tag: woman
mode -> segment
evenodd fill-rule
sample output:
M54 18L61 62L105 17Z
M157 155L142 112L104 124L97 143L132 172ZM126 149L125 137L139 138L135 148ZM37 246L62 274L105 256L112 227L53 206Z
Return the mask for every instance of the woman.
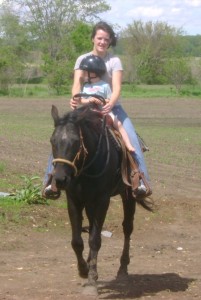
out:
M112 90L111 98L109 102L103 106L102 111L105 115L112 111L117 118L123 125L135 150L133 155L139 166L140 171L144 173L146 179L149 183L149 177L141 148L138 139L135 129L123 108L119 102L121 89L123 70L122 64L119 58L108 51L109 47L112 46L112 47L116 46L117 39L113 30L110 25L105 22L101 21L94 26L91 37L93 44L93 48L91 52L85 54L80 56L77 60L75 64L74 71L74 80L72 90L72 95L76 95L81 91L83 83L83 71L79 67L82 60L85 57L92 54L96 55L102 58L106 64L107 72L101 79L109 83ZM80 98L74 98L70 100L71 108L75 109L80 102ZM139 192L146 193L146 189L144 185L141 185Z
M106 72L106 66L102 58L98 56L94 55L89 55L82 60L79 68L84 71L83 76L84 74L85 81L83 86L82 93L87 95L87 97L81 97L81 104L96 103L102 110L102 104L100 100L94 98L89 96L93 94L102 96L106 102L109 102L112 92L109 84L102 80L101 78ZM113 127L118 131L119 131L126 147L129 152L134 152L135 149L130 142L129 138L122 124L114 115L112 111L109 114L113 123Z

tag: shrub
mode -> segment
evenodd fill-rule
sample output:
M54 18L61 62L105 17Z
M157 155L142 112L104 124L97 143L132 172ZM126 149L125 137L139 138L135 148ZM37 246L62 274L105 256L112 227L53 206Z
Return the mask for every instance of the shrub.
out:
M34 176L30 178L25 176L21 176L21 177L24 181L24 184L21 190L17 190L11 197L16 201L23 202L25 202L29 204L47 204L47 200L42 197L41 190L41 184L37 184L33 182L38 179L40 178L38 176Z

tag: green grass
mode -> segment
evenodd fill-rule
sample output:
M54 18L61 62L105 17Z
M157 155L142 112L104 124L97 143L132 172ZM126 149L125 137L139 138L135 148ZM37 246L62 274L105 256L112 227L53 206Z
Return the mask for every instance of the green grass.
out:
M6 164L4 162L0 162L0 173L3 173L4 172L6 168Z
M3 115L2 114L0 124L1 122L1 126L6 126L7 134L6 132L7 137L14 139L14 140L19 139L19 135L23 135L25 137L30 138L30 131L31 133L31 138L39 140L44 140L44 136L45 137L52 132L53 126L53 122L51 127L48 123L48 118L50 121L50 116L43 118L45 117L41 115L37 116L37 122L35 126L32 125L36 122L36 116L22 116L18 115L14 116Z
M32 96L39 97L45 97L56 94L54 93L49 90L47 85L41 84L29 84L27 85L16 85L10 89L10 93L9 96L12 97L34 97Z
M21 174L16 174L14 171L11 175L9 171L8 172L8 167L6 167L3 173L0 173L0 178L1 176L0 183L0 191L3 192L13 193L14 192L19 188L21 188L22 181L21 178Z
M140 97L171 97L186 96L201 97L201 87L199 84L195 85L183 85L180 92L178 93L173 85L143 85L129 84L123 83L122 88L122 96L127 98ZM50 89L47 84L37 84L27 84L17 85L13 86L10 90L9 97L27 97L31 98L34 97L45 98L58 97L55 91ZM71 85L69 85L66 90L64 95L70 97L71 93Z
M126 98L147 97L145 98L162 97L169 97L188 96L186 97L192 96L197 97L201 97L201 86L199 85L195 86L187 85L183 86L180 92L181 93L178 93L173 85L141 85L123 84L122 87L122 97Z
M43 84L40 83L36 84L16 84L12 87L10 88L9 93L9 97L37 97L44 98L57 97L58 95L55 90L49 88L48 84ZM70 84L69 86L65 87L65 96L66 94L70 95L71 88ZM61 94L64 95L64 92Z
M14 195L9 196L17 202L24 202L30 204L47 204L47 203L46 199L43 199L41 194L42 184L40 180L40 178L41 177L37 176L28 177L24 175L20 177L23 181L22 187L19 189L13 194Z
M22 209L25 210L26 210L27 204L21 202L17 202L13 199L10 197L0 197L0 224L15 223L22 223L23 221L21 217L21 213Z
M137 130L143 137L147 143L150 149L145 155L149 161L149 165L159 164L171 166L175 166L174 171L169 175L174 176L174 172L182 174L188 170L190 176L194 176L193 173L196 173L197 179L201 180L201 154L201 144L200 127L185 127L185 128L178 126L175 127L167 125L158 127L159 126L149 125L149 127L143 126L137 126Z

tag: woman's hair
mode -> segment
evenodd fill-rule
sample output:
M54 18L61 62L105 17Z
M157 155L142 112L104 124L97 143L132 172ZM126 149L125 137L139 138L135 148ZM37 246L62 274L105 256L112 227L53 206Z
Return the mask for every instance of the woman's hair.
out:
M115 34L115 33L110 25L103 21L101 21L97 23L93 28L91 36L92 40L94 38L98 30L102 30L106 32L110 35L111 42L109 46L115 47L117 43L117 38Z

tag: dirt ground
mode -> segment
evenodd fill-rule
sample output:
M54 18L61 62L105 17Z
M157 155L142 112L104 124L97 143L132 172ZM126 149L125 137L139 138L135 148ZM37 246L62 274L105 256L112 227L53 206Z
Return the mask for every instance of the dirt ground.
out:
M165 165L155 162L148 158L149 170L153 180L154 190L153 197L157 207L155 213L150 213L138 206L135 217L135 227L131 242L129 274L126 280L120 282L116 279L123 242L122 225L122 208L120 199L116 197L111 199L111 203L103 229L112 232L112 237L102 237L102 246L99 254L98 265L98 271L99 275L98 284L99 299L136 299L171 300L180 299L184 300L201 299L201 225L200 221L201 215L200 177L195 174L195 169L190 171L184 167L181 174L174 165ZM58 202L62 205L34 206L22 211L20 215L21 221L15 220L1 224L0 235L0 300L53 300L94 299L82 294L85 281L78 276L75 256L70 244L71 236L70 226L66 210L62 204L65 200L64 195ZM33 143L29 153L29 160L27 161L16 146L17 141L13 141L13 146L11 150L9 139L2 135L1 152L1 159L15 164L15 170L22 170L28 174L38 172L42 175L46 163L48 150L44 153L44 147L48 147L48 141ZM183 121L191 119L192 123L201 126L201 100L185 100L185 107L180 102L175 100L174 105L168 105L168 99L164 101L162 107L159 99L152 99L151 109L146 106L147 99L137 101L137 108L144 104L143 114L139 107L135 114L140 118L144 118L167 113L168 106L168 116L174 116L177 121L178 111ZM21 105L16 106L14 99L6 102L0 99L0 106L3 112L11 110L15 113L34 110L44 112L45 108L39 100L27 103L26 99L22 100ZM87 233L83 233L86 257L88 252ZM64 106L64 101L60 100L59 106ZM172 171L179 176L169 176ZM181 114L180 106L184 107ZM46 105L51 105L51 99ZM189 184L189 171L191 180ZM32 163L37 160L38 164ZM192 172L196 176L191 176Z

